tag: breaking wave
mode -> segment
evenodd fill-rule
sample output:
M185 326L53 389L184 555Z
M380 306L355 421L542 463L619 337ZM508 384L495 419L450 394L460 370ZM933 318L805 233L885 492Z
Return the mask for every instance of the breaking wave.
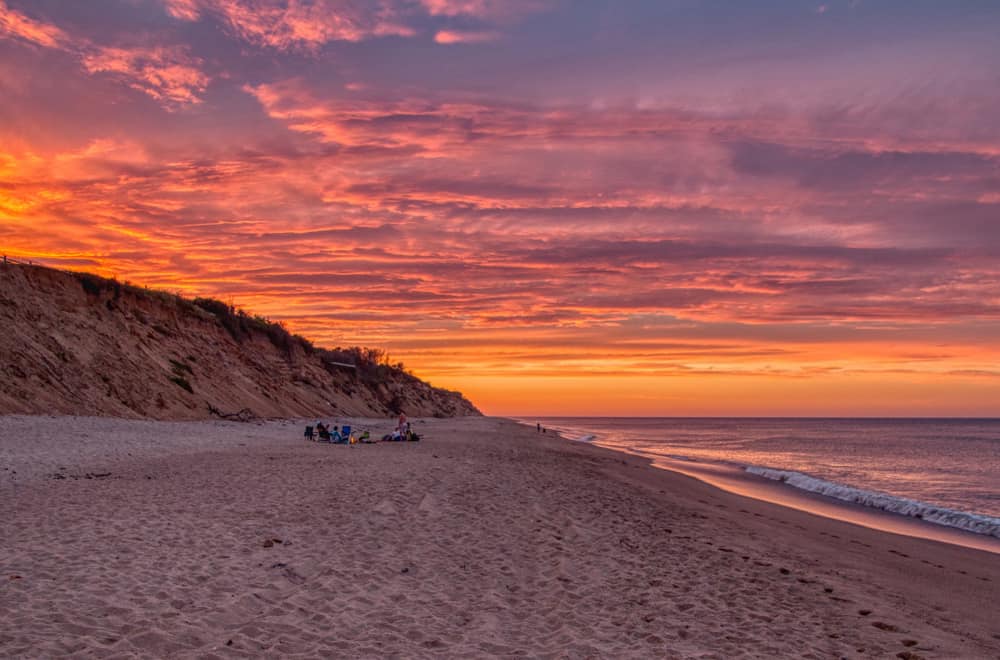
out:
M1000 518L959 511L874 491L870 491L828 481L797 472L750 465L745 468L747 472L769 479L785 483L796 488L853 503L938 524L957 528L976 533L1000 538Z

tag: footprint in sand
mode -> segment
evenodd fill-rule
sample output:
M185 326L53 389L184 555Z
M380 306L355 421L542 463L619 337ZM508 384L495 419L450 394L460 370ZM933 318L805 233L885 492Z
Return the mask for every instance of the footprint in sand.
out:
M372 508L376 512L385 515L394 515L398 514L398 509L392 501L388 499L384 499Z
M590 540L593 535L589 529L581 525L574 519L567 517L561 521L563 529L563 533L568 541Z
M440 507L436 498L431 494L427 492L421 500L418 506L418 511L428 514L432 516L440 514Z

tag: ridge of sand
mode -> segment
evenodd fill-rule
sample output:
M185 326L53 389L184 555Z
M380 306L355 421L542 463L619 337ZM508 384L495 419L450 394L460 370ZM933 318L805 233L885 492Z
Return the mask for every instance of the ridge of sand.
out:
M459 393L437 388L393 366L371 363L363 374L323 355L279 327L256 323L234 336L218 316L175 295L39 266L0 263L0 351L0 414L80 414L168 420L207 419L220 414L280 418L320 415L386 415L403 409L412 416L445 416L480 415L479 411Z
M3 522L0 569L0 657L334 657L751 658L1000 657L999 557L990 553L870 530L725 493L690 478L654 469L641 459L543 436L505 419L419 420L424 442L334 446L303 442L299 423L167 423L87 418L0 417L0 518ZM384 432L389 421L351 420L354 426Z

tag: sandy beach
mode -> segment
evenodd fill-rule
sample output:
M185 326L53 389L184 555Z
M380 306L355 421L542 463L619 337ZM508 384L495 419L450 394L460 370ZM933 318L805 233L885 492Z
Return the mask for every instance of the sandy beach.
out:
M1000 555L881 532L729 494L682 475L653 468L643 459L535 433L534 429L495 417L416 421L423 442L341 446L304 442L300 422L162 422L91 418L0 416L0 657L228 657L857 658L1000 658ZM343 420L381 436L389 420Z

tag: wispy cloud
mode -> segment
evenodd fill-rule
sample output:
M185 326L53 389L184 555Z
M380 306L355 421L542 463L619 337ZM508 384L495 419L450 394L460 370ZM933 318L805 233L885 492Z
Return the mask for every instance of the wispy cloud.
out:
M30 18L11 9L0 0L0 36L17 38L47 48L65 51L77 57L85 70L90 73L111 73L127 85L144 93L161 102L169 109L198 102L211 78L201 69L203 62L190 55L186 46L170 46L100 45L83 36L73 35L54 25Z
M175 18L188 21L195 21L200 17L202 10L202 4L201 0L163 0L165 8L168 14Z
M333 41L355 42L375 37L396 36L413 36L414 30L403 22L404 12L398 3L383 0L369 3L356 3L343 0L317 0L313 1L293 0L285 2L242 0L164 0L168 13L177 18L193 21L205 16L218 18L237 36L249 42L281 50L296 48L313 49Z
M435 35L435 42L442 44L479 43L483 43L497 40L501 35L497 32L492 31L446 30L440 30Z
M455 17L473 17L480 20L503 21L521 17L528 14L550 10L556 3L552 0L421 0L421 4L433 15Z
M479 43L495 40L499 35L497 31L482 26L509 23L525 15L550 9L552 3L539 0L427 0L417 3L400 0L379 0L375 2L357 3L343 0L162 0L167 13L176 18L189 21L211 18L221 21L233 34L248 42L280 50L298 49L313 51L328 43L338 41L355 42L386 36L411 37L420 33L423 18L427 16L476 21L481 27L449 27L434 32L435 41L440 44Z
M4 0L0 0L0 37L15 38L31 43L49 48L55 48L60 47L68 41L66 34L56 26L29 17L22 13L10 8Z
M183 47L129 48L101 47L90 49L82 55L83 66L91 73L106 72L121 78L125 83L172 107L198 103L210 79L202 70L200 60L191 57Z

